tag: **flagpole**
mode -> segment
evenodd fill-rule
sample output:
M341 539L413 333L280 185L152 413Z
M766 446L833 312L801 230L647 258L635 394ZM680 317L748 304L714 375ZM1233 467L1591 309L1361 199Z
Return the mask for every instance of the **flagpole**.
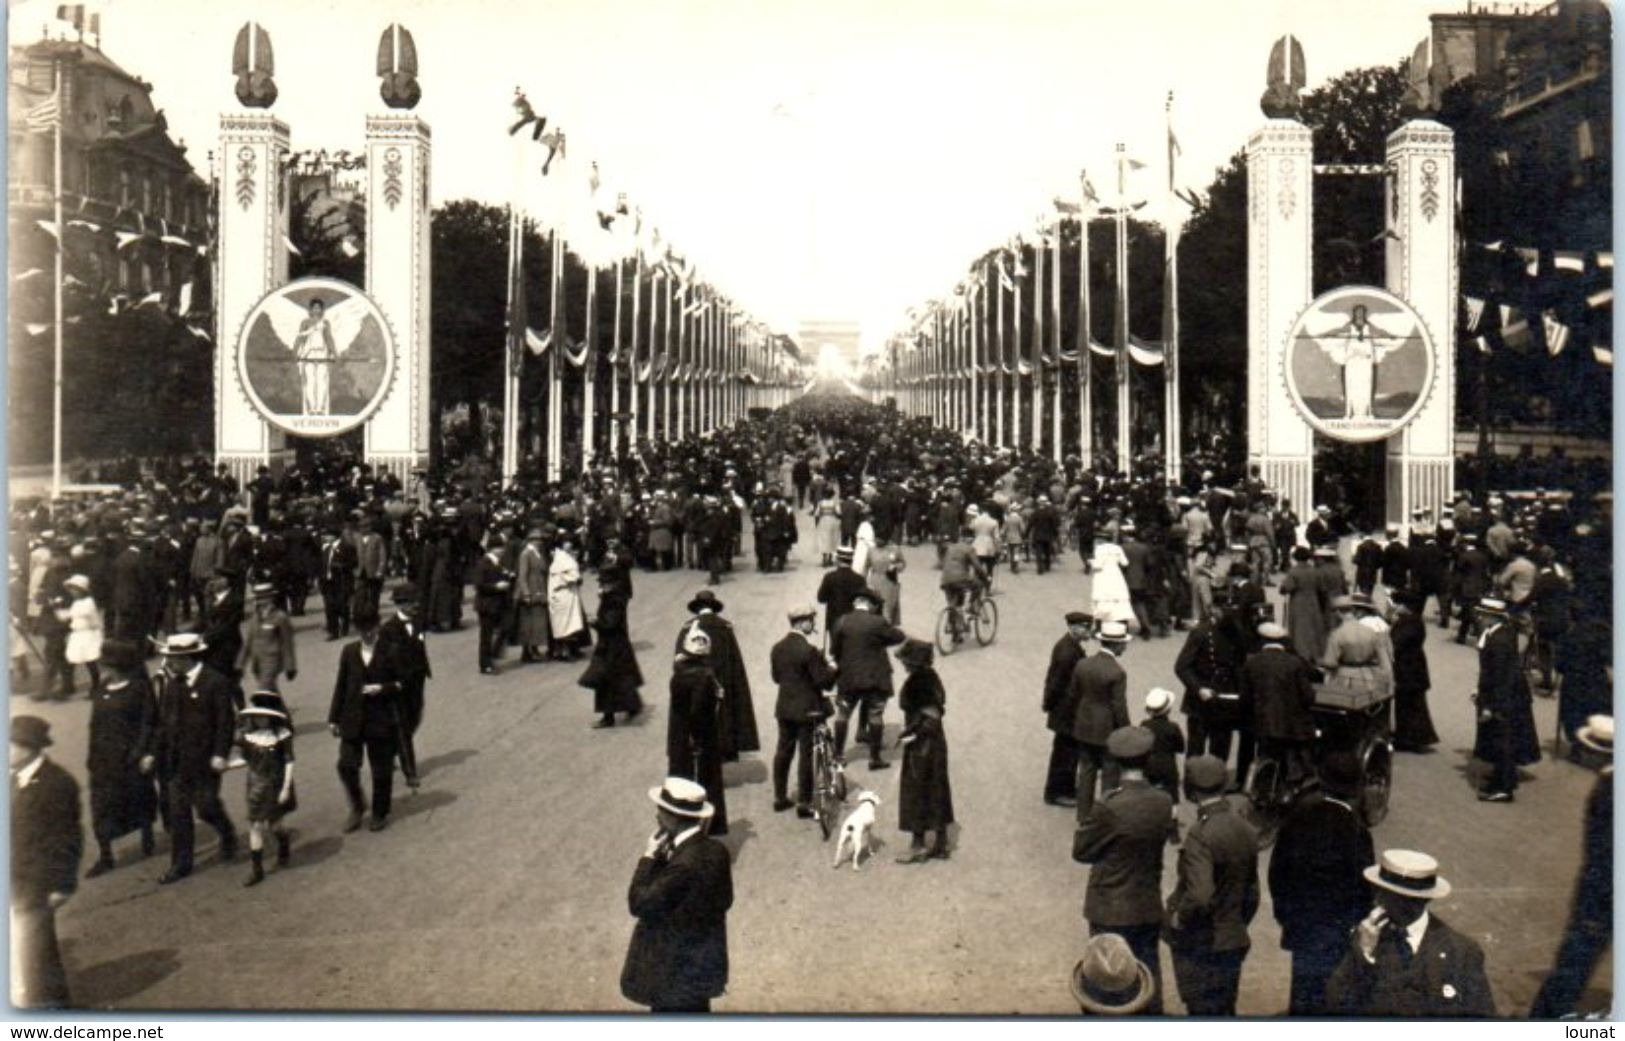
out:
M1178 482L1181 476L1181 426L1178 355L1178 274L1179 216L1174 205L1176 140L1173 132L1171 110L1173 95L1170 90L1166 104L1167 121L1169 177L1167 207L1169 227L1165 229L1166 271L1164 293L1164 336L1165 428L1164 441L1165 481Z
M1032 441L1031 450L1036 454L1042 453L1044 365L1043 360L1043 339L1046 332L1044 322L1046 261L1043 241L1041 237L1034 249L1035 256L1033 301L1034 305L1034 320L1032 329L1030 354L1032 367L1031 408Z
M985 343L985 328L984 321L978 308L979 290L985 291L986 279L986 267L984 263L982 287L973 286L970 315L970 332L972 365L972 394L974 419L977 439L986 445L989 440L989 412L985 395L986 390L982 359Z
M627 451L636 451L640 411L640 394L638 378L638 354L643 273L643 260L640 248L634 258L631 325L631 333L628 357L628 382L627 386L629 419L627 423Z
M1004 279L1002 259L999 268L999 277L995 286L995 315L994 344L997 361L994 374L996 399L996 446L1002 447L1006 446L1005 429L1005 354L1004 331Z
M1023 382L1020 368L1023 352L1022 291L1024 265L1021 246L1018 242L1015 258L1015 270L1013 274L1012 307L1012 342L1011 405L1012 412L1010 430L1012 448L1021 450L1023 437Z
M509 323L504 378L502 479L504 486L512 486L517 472L518 406L518 364L517 351L523 349L523 331L513 327L518 318L515 308L517 280L522 276L519 261L519 248L518 213L516 204L509 204L510 234L508 249L508 307Z
M664 280L667 284L666 291L662 295L664 299L664 319L662 323L662 337L663 343L661 380L663 384L662 391L663 404L661 420L662 437L668 442L672 439L674 399L673 377L675 373L675 361L673 357L674 341L672 326L674 306L676 302L676 290L668 275Z
M651 272L649 328L648 343L650 363L650 375L647 390L647 410L645 420L645 438L652 443L656 438L656 422L660 411L660 382L663 375L663 364L659 366L662 371L656 372L657 362L664 358L663 350L657 358L657 346L663 346L663 341L656 340L656 325L660 311L660 302L664 292L665 277L658 267Z
M598 267L595 261L585 263L587 275L584 358L582 365L582 427L581 472L585 473L591 460L596 458L596 399L597 336L598 328L596 319Z
M1061 326L1060 319L1061 291L1061 231L1058 219L1053 230L1051 265L1050 306L1048 318L1050 353L1054 363L1054 390L1052 398L1052 459L1058 465L1063 461L1062 432Z
M1090 310L1089 217L1090 191L1086 172L1080 174L1083 190L1083 200L1079 215L1079 282L1077 328L1077 380L1079 400L1079 435L1080 461L1085 469L1091 469L1094 464L1092 401L1092 338Z
M52 500L60 499L62 487L63 364L64 342L64 241L65 237L62 184L62 141L63 111L61 62L53 62L55 104L53 142L53 191L55 228L54 291L53 451Z
M1116 305L1114 319L1117 379L1117 443L1118 471L1128 477L1132 471L1132 452L1130 444L1132 433L1130 410L1131 395L1128 341L1128 206L1126 181L1127 161L1124 144L1117 144L1119 202L1116 214Z
M685 285L678 290L676 305L678 318L676 355L677 371L679 380L676 392L677 401L676 432L678 438L686 437L689 431L688 424L688 405L686 389L686 374L682 372L684 345L689 336L689 317L687 313L689 286Z
M548 398L547 455L548 483L554 485L560 480L562 460L562 373L559 363L559 356L565 349L565 326L563 310L565 250L562 229L557 228L552 232L550 286L550 345L548 353L548 371L549 387Z
M608 455L613 459L619 459L620 440L619 435L621 406L619 368L621 361L621 334L623 307L624 277L624 258L618 257L615 262L615 301L613 311L614 321L611 356L609 368L610 390L610 414L607 425L608 443Z

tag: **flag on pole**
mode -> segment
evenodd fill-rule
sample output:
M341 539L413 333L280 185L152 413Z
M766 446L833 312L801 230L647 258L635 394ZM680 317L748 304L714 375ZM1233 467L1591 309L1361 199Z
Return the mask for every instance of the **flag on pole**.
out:
M1474 344L1480 353L1487 355L1494 353L1486 336L1480 335L1473 340Z
M180 288L177 309L177 314L183 317L189 314L191 310L193 291L193 282L188 281Z
M1583 273L1585 266L1585 258L1584 253L1576 251L1561 250L1554 252L1554 265L1557 269Z
M1527 274L1532 277L1538 275L1540 254L1538 250L1520 247L1515 247L1515 252L1524 263Z
M1476 298L1464 295L1463 300L1465 305L1466 315L1465 328L1470 332L1475 332L1479 327L1486 304L1486 300L1482 298Z
M76 31L84 31L85 25L86 4L74 4L72 5L58 5L55 18L59 21L70 23Z
M58 92L53 91L52 95L40 104L29 110L26 115L27 128L30 132L39 133L51 132L60 126L60 98Z
M1611 349L1611 345L1598 344L1594 344L1592 348L1594 360L1605 366L1612 367L1613 363L1613 357Z
M1561 353L1566 347L1571 330L1568 326L1559 321L1551 311L1543 311L1542 316L1542 321L1548 353L1554 357Z
M1595 309L1611 305L1613 301L1614 294L1612 288L1606 288L1592 293L1587 296L1587 303L1590 308Z
M1597 254L1597 263L1599 268L1605 270L1611 270L1613 266L1613 255L1611 251L1602 251Z

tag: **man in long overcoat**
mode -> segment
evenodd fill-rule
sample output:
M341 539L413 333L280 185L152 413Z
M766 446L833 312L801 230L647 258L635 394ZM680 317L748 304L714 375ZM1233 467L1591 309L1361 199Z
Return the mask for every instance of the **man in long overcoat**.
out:
M83 850L79 786L67 772L46 757L43 750L52 744L47 721L33 716L17 716L11 722L9 760L11 775L10 847L11 851L12 1003L23 1008L63 1008L70 1003L67 979L56 938L55 913L76 890L78 866Z
M657 808L658 829L650 837L628 890L628 909L637 919L620 979L622 995L656 1013L709 1013L711 1000L724 994L729 975L726 915L734 899L728 850L706 833L714 814L703 787L675 776L649 793Z
M1070 696L1075 705L1071 734L1078 750L1077 784L1077 817L1080 827L1085 821L1096 798L1096 780L1099 776L1102 792L1118 787L1117 763L1107 755L1106 742L1113 731L1129 725L1126 697L1126 674L1118 661L1128 647L1129 636L1125 622L1109 621L1101 624L1099 635L1100 650L1075 667L1070 683Z
M1046 724L1053 736L1043 798L1047 804L1067 807L1076 806L1078 749L1072 733L1077 706L1072 694L1071 680L1074 670L1087 656L1085 644L1093 625L1091 617L1080 610L1066 614L1067 632L1058 639L1052 650L1043 690L1042 710L1046 715Z
M694 617L683 626L677 637L675 650L681 651L684 637L691 629L698 628L711 639L710 664L722 688L722 709L719 721L719 748L725 761L735 761L741 752L754 752L760 750L760 739L754 712L749 678L732 624L721 616L724 605L710 589L700 590L686 607Z

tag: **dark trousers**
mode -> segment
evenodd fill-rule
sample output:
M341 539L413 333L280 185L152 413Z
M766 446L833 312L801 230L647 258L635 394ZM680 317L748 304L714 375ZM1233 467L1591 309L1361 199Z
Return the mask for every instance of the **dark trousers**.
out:
M1597 964L1612 942L1612 922L1606 918L1596 919L1576 916L1571 919L1558 952L1552 972L1541 987L1530 1013L1531 1019L1553 1019L1575 1013L1583 992Z
M1150 639L1153 625L1148 611L1149 603L1149 592L1144 589L1129 589L1131 607L1139 627L1141 637Z
M813 790L812 751L813 721L799 721L778 719L778 741L773 762L773 779L775 799L781 801L787 799L789 770L793 759L797 760L797 804L809 806Z
M344 578L336 580L325 580L320 583L320 589L322 594L327 634L331 637L339 637L348 635L350 628L350 612L353 596L351 579Z
M1120 769L1116 761L1108 755L1105 746L1079 741L1077 745L1077 819L1080 826L1088 816L1096 798L1096 779L1099 774L1103 793L1116 788L1119 782Z
M837 714L834 729L836 755L844 755L848 729L848 721L855 710L859 712L860 739L867 739L871 752L871 761L880 761L883 744L883 715L886 701L891 697L889 692L876 690L841 693L837 699Z
M1226 951L1215 951L1199 948L1171 948L1173 969L1180 997L1189 1017L1229 1017L1235 1015L1242 966L1248 948Z
M359 577L356 581L357 588L356 597L357 605L366 609L369 613L374 615L378 614L384 582L382 577L373 578Z
M193 814L215 829L220 836L222 855L235 851L237 842L236 833L220 799L220 777L216 776L200 779L171 778L167 785L169 813L167 827L171 837L171 866L182 872L188 872L193 868L195 837Z
M1233 738L1238 739L1239 746L1232 784L1237 789L1244 787L1255 756L1255 742L1251 728L1212 724L1197 712L1188 717L1189 746L1187 752L1187 758L1209 753L1222 761L1228 762Z
M500 613L480 613L479 620L478 664L481 671L494 667L495 660L500 657L504 646L503 617Z
M1259 747L1258 752L1262 758L1271 759L1280 764L1284 777L1289 784L1296 784L1314 771L1313 740L1291 740L1271 738L1260 738L1257 743Z
M55 923L55 911L46 905L25 907L12 907L11 914L13 964L12 1003L20 1008L65 1008L70 1002L66 974L59 947Z
M710 999L701 999L691 1004L667 1005L652 1005L650 1011L654 1014L707 1014L711 1013Z
M1054 733L1044 791L1045 800L1061 797L1076 797L1077 788L1078 744L1070 735Z
M1490 757L1488 763L1491 769L1485 792L1510 793L1515 791L1519 784L1517 763L1514 758L1511 725L1504 719L1496 718L1479 723Z
M337 769L353 812L361 813L366 804L360 777L360 768L364 750L369 764L373 788L371 810L374 820L387 818L391 810L394 761L398 751L396 737L388 736L341 741Z
M1292 953L1289 1016L1326 1016L1325 993L1327 982L1349 947L1348 938L1334 935L1318 943L1302 942Z
M1161 928L1160 923L1152 923L1128 926L1112 925L1101 925L1091 922L1089 926L1090 935L1115 934L1124 938L1136 958L1150 970L1154 984L1155 994L1145 1009L1144 1014L1156 1016L1164 1013L1163 995L1164 991L1161 969L1159 941Z
M1457 637L1457 643L1465 643L1478 629L1475 610L1478 599L1459 597L1457 602L1461 622Z
M1033 543L1033 552L1035 560L1036 571L1040 574L1046 573L1050 570L1053 560L1053 543L1049 541L1035 541Z

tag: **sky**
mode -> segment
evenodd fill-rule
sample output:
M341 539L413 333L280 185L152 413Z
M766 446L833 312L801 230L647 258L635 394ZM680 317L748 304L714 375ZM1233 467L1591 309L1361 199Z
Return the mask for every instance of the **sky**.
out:
M378 36L392 20L414 32L424 96L416 111L434 134L433 203L468 197L500 205L517 198L545 223L562 222L574 249L602 260L629 249L632 237L598 235L585 182L596 160L604 199L622 192L706 280L760 319L788 333L809 317L858 321L867 345L898 331L907 307L947 295L978 255L1036 226L1058 195L1075 200L1083 168L1104 197L1115 188L1114 146L1147 163L1130 194L1159 203L1166 184L1165 102L1172 90L1180 182L1200 189L1259 125L1269 45L1287 32L1302 40L1311 88L1353 67L1395 63L1429 33L1429 12L1462 9L1466 0L1131 0L554 0L390 0L111 0L101 5L104 53L155 85L153 98L202 171L222 113L237 110L229 61L235 34L252 17L272 36L280 96L272 112L291 126L294 149L360 149L366 115L384 112L374 68ZM567 164L542 181L538 148L506 137L516 86L567 136ZM21 0L9 8L13 44L61 31L53 0Z

